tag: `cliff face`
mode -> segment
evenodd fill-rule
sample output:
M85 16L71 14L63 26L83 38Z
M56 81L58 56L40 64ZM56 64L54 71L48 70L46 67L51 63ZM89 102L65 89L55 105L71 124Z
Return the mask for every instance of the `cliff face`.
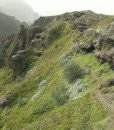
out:
M46 130L53 130L51 129L60 130L98 130L102 129L107 130L111 130L114 128L111 122L114 122L114 110L113 112L114 104L113 98L114 92L114 24L113 26L114 17L95 13L91 11L82 11L78 12L66 13L58 16L48 17L41 17L33 23L29 29L27 29L22 25L20 26L20 30L17 34L10 37L0 44L0 83L1 81L0 90L0 128L3 129L26 129L35 130L39 129ZM73 79L73 81L69 80Z
M31 23L35 20L38 19L39 16L38 13L35 12L32 8L33 7L31 7L23 0L0 0L0 11L10 16L13 16L17 19L22 22L24 21L25 22Z

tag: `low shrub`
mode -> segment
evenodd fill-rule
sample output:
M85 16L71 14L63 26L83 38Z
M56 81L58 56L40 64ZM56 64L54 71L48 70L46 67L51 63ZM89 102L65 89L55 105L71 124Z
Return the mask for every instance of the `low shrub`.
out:
M34 115L38 114L39 115L40 115L52 109L53 107L52 101L47 101L49 102L45 102L40 105L36 108L34 110L32 113Z
M55 87L52 91L52 96L55 101L58 105L62 105L68 101L69 97L68 93L67 92L67 88L65 84L63 83L61 83Z
M84 73L83 69L82 68L79 64L74 61L71 61L65 65L64 70L64 74L69 83L71 83L78 79L82 78L82 77Z

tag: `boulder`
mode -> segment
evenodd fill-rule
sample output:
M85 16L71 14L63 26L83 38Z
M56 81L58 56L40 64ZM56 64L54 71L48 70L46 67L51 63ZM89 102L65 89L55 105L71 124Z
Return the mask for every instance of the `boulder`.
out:
M92 52L95 48L94 48L93 44L82 44L80 47L80 48L83 52L88 53Z
M76 52L83 54L88 53L90 53L94 51L95 49L94 45L90 43L79 42L79 43L74 44L76 45L75 48L76 48Z

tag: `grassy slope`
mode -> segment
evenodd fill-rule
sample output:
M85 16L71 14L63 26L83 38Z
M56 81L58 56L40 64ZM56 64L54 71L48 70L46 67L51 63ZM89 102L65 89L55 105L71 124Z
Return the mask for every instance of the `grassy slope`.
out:
M112 72L107 64L101 65L99 63L93 55L94 54L88 54L84 56L79 54L76 54L70 57L77 61L84 67L90 70L91 73L86 75L83 80L89 86L87 93L80 97L76 100L67 103L62 106L58 106L53 100L51 96L51 92L54 86L60 82L60 80L65 80L63 74L63 67L61 64L61 59L62 55L68 52L70 47L71 47L74 40L77 39L80 34L77 30L76 32L72 31L71 30L69 34L65 34L57 40L54 40L51 46L45 51L45 55L37 60L33 68L29 71L24 79L14 81L13 82L9 71L6 67L0 70L0 84L1 82L0 91L0 95L4 95L6 92L10 91L12 94L12 100L15 99L15 102L12 102L11 106L3 111L4 110L0 110L0 128L7 130L18 130L23 128L26 130L54 130L52 129L59 130L93 130L91 129L98 130L104 130L106 124L105 120L108 116L107 111L103 105L100 101L96 99L95 94L96 91L99 86L99 82L103 79L108 79L106 78L114 77L114 73ZM42 80L46 80L45 88L37 99L33 101L31 101L32 96L36 93L39 84ZM18 107L18 101L19 97L23 97L27 99L27 104L22 107ZM101 25L106 26L112 19L108 21L104 21L96 26L101 28ZM65 28L68 29L69 27Z

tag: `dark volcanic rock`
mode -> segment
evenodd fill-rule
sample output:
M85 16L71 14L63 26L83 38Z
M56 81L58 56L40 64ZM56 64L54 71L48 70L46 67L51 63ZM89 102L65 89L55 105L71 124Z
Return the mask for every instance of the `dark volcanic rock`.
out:
M43 33L37 34L36 33L35 37L31 42L31 47L34 48L41 48L41 47L45 48L49 45L50 41L49 31L47 34L45 31Z
M23 55L15 54L17 55L12 56L12 60L10 62L10 66L13 71L14 78L15 77L16 77L22 74L22 73L26 67L26 63L25 63Z
M95 49L94 45L92 43L88 43L81 42L77 43L76 42L75 50L76 48L76 52L83 54L90 53L94 51Z
M26 70L29 65L29 61L26 59L30 56L32 56L32 51L30 50L20 50L22 51L18 51L16 54L12 56L9 62L9 66L13 73L15 79L18 75L19 76L22 75Z
M73 29L77 29L82 32L88 29L87 25L83 23L74 23L73 28Z
M84 52L89 53L93 51L94 49L95 51L95 46L94 48L93 44L82 44L80 47L80 49Z
M98 32L95 33L93 42L95 49L95 53L94 53L95 55L101 63L103 63L108 62L112 69L114 69L114 25L110 25L107 29L102 31Z
M81 17L85 15L85 13L83 12L75 12L73 15L73 19L76 19Z
M26 28L22 25L20 26L20 30L17 37L17 42L18 50L24 50L26 45L27 33L27 32Z
M23 74L25 74L27 70L33 62L35 62L34 58L33 57L35 56L40 57L44 54L43 53L42 51L36 51L28 49L27 50L23 50L19 51L14 55L12 56L9 62L9 66L13 73L14 78L16 78L18 76L23 76Z
M44 31L45 30L37 26L36 26L34 27L33 27L29 29L28 28L27 35L27 42L30 43L32 39L34 39L36 35L38 35Z

